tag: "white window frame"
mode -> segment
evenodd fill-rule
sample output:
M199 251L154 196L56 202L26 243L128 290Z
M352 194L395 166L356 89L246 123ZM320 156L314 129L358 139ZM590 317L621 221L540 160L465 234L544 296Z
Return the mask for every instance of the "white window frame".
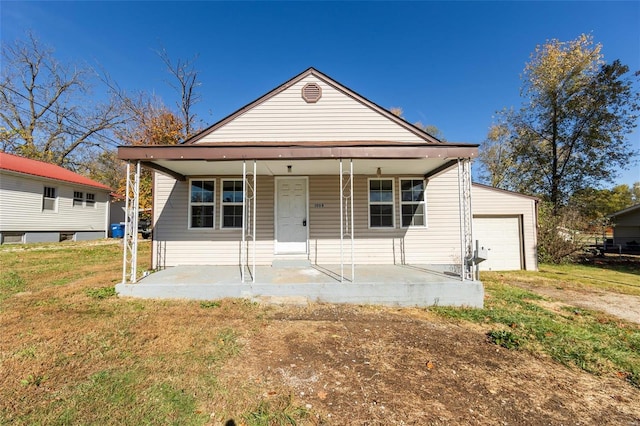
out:
M193 178L189 179L188 194L188 229L201 231L206 230L211 230L215 229L215 222L216 202L216 198L217 180L214 178ZM192 206L212 206L213 217L212 220L212 225L209 227L199 226L201 227L196 227L192 226ZM209 182L213 182L213 194L211 202L192 202L192 185L194 181Z
M58 202L58 191L56 187L47 186L43 186L43 194L42 211L55 212L57 212ZM53 208L51 209L45 208L45 201L47 200L53 200ZM47 197L48 193L48 192L53 192L53 196L52 197L50 193ZM52 191L47 191L47 190L51 190Z
M80 191L73 191L73 197L72 206L75 207L82 207L84 204L84 193Z
M224 206L244 206L243 202L238 202L234 201L228 202L224 200L224 182L239 182L242 186L242 178L228 178L224 179L221 179L220 192L220 229L229 230L241 230L244 224L242 224L238 227L224 226ZM245 195L244 192L242 195L243 199Z
M396 228L395 202L396 198L395 189L395 179L392 177L377 177L375 178L368 178L367 185L367 193L368 215L368 225L369 229L374 229L387 230ZM392 200L389 202L371 202L371 197L370 193L371 189L371 181L375 181L377 180L386 180L391 181L392 185ZM392 208L392 226L372 226L371 221L371 205L390 205Z
M88 207L95 208L96 204L95 195L95 193L85 193L85 206Z
M426 191L426 180L421 177L401 177L399 184L399 190L400 210L399 208L400 224L401 228L427 228L427 214ZM418 225L410 224L406 226L403 223L403 216L402 205L415 205L418 204L423 204L424 225ZM423 200L419 202L411 201L403 201L402 192L402 185L403 181L421 181L423 185ZM413 217L412 220L413 223Z

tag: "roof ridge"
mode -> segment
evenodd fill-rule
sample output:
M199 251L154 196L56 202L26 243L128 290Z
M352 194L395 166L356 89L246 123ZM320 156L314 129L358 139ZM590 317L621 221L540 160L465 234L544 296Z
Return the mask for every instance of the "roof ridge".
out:
M390 120L403 127L408 131L430 143L437 145L446 145L449 143L441 141L420 128L399 117L367 98L313 67L310 67L298 74L261 96L199 132L182 142L182 144L190 145L235 119L247 111L250 110L276 95L282 92L309 75L313 75L337 90L359 102Z
M3 170L45 178L60 181L98 188L110 191L114 190L108 186L89 178L57 165L4 152L0 152L0 170Z

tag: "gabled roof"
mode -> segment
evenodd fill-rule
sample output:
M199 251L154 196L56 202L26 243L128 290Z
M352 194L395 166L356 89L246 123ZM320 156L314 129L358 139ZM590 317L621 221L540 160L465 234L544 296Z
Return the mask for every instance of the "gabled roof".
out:
M6 153L0 151L0 170L3 170L55 180L86 186L102 189L110 192L112 188L93 180L56 165L35 160L29 159Z
M354 161L354 174L375 174L381 166L379 161L385 161L386 173L406 173L428 177L454 166L459 159L477 158L478 144L443 142L312 68L310 68L179 145L118 146L118 159L140 161L142 166L162 172L182 181L191 176L211 173L211 162L215 162L217 173L235 174L246 160L258 161L258 174L274 175L287 172L279 169L294 161L311 162L332 161L346 159ZM319 93L317 100L326 97L327 105L307 99L306 87L314 87L308 94ZM305 101L304 112L298 109ZM325 173L325 169L315 171Z
M307 77L311 75L326 84L390 120L412 133L427 143L437 145L446 143L439 140L418 127L401 118L334 80L316 69L311 67L291 79L221 120L189 138L182 143L187 144L193 144L254 108L284 91Z
M616 212L611 214L607 216L609 218L613 218L630 213L640 209L640 203L635 205L627 208Z
M515 196L526 198L537 201L541 200L537 197L513 191L495 187L475 182L473 181L472 186L488 190L502 193Z

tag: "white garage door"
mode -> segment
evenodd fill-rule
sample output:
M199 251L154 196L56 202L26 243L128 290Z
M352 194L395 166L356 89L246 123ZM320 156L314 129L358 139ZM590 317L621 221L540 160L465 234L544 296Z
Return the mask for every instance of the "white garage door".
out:
M480 270L489 271L487 270L495 271L518 270L522 268L522 247L520 225L520 217L473 217L473 230L474 248L475 246L475 240L479 240L479 245L488 249L488 259L479 264Z

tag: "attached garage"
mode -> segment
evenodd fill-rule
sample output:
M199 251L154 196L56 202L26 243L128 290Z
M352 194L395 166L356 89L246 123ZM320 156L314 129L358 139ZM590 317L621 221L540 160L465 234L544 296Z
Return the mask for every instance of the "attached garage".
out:
M479 184L473 184L472 191L473 231L473 241L477 240L479 245L487 249L488 259L479 264L481 271L537 270L537 217L536 198Z

